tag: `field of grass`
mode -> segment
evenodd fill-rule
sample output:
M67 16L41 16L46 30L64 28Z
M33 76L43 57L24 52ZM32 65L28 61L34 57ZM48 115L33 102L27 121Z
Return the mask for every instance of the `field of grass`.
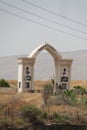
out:
M7 104L12 103L12 104L21 102L22 104L22 102L26 104L33 104L39 107L40 107L40 105L42 101L41 94L39 93L23 93L21 94L18 93L14 94L0 94L0 103L3 104Z
M17 105L22 104L20 105L27 104L33 104L38 107L42 109L43 103L42 93L26 93L18 94L20 93L17 93L13 94L0 94L0 104L9 104L9 103L13 105L14 104L19 104ZM87 118L86 115L87 117L87 110L82 106L81 105L79 109L79 107L70 105L69 104L65 104L59 103L61 104L56 104L56 105L52 103L52 100L51 101L52 104L50 106L50 104L46 107L43 109L50 113L54 112L58 112L60 114L65 114L71 116L78 118L81 116L83 118ZM71 89L74 85L75 86L79 85L84 87L87 88L87 81L71 81ZM35 89L43 89L43 85L49 83L49 81L35 81ZM17 81L13 80L14 81L9 81L9 82L12 86L17 87ZM54 97L55 99L55 96ZM82 110L81 108L82 107Z
M26 104L32 104L40 108L42 108L43 102L42 93L24 93L20 94L16 93L18 94L0 94L0 104L13 104L11 105L19 104L19 106L21 102L21 105ZM69 115L76 116L78 114L83 115L87 115L87 110L84 111L84 108L83 110L78 107L74 106L73 107L69 105L65 104L66 105L62 104L58 104L60 105L51 104L53 105L49 105L49 109L48 106L45 108L44 108L45 110L50 112L50 113L54 112L58 112L60 114L65 114L65 113Z
M74 88L73 87L78 85L83 87L86 88L87 88L87 80L72 80L70 84L70 88ZM46 84L52 81L41 81L39 80L34 82L35 86L34 89L42 89L44 84ZM8 82L9 82L11 86L16 86L17 88L17 80L8 80Z

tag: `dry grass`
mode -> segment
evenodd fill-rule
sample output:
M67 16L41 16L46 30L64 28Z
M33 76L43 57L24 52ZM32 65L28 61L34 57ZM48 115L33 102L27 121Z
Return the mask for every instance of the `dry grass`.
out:
M42 101L42 94L34 93L24 93L20 94L16 93L17 94L0 94L0 104L2 102L3 103L7 102L9 99L15 96L17 97L18 95L19 99L20 97L22 101L23 99L23 101L28 103L32 103L38 106L40 106L40 105ZM71 89L74 85L75 86L79 85L84 87L87 88L87 81L85 80L74 80L76 81L71 81ZM43 85L48 83L52 81L35 81L35 85L34 89L37 89L42 90L43 89ZM11 85L16 86L17 86L17 81L15 80L10 80L8 81Z
M87 80L72 80L70 85L72 89L75 85L76 86L79 85L87 89Z
M17 94L0 94L0 103L7 103L12 100L13 100L13 102L16 100L20 102L20 99L23 103L27 104L25 103L29 104L33 104L41 108L41 107L43 104L42 94L40 93L24 93L20 94L16 93ZM52 105L50 106L49 107L49 112L57 112L62 114L65 113L69 115L75 116L79 113L81 115L87 115L87 111L85 110L86 111L79 109L81 108L75 107L74 107L67 105ZM79 80L81 81L77 80L79 81L71 81L71 89L74 85L75 86L79 85L84 87L87 88L87 81ZM49 81L35 81L35 89L43 89L43 88L42 86L47 83L49 83ZM8 82L14 86L17 86L17 81L13 80L14 81L10 81ZM48 111L48 108L45 109Z
M9 103L10 101L14 102L19 100L20 101L25 103L25 104L27 103L32 104L36 104L34 105L40 106L40 105L42 101L42 97L41 99L42 95L39 93L40 94L36 93L24 93L20 94L16 93L17 94L0 94L0 103L3 104Z
M7 80L7 82L11 85L9 86L17 87L17 80Z
M24 93L20 94L16 93L17 94L0 94L0 103L3 104L9 104L9 103L13 105L16 104L16 105L19 104L19 105L22 104L20 105L27 104L33 104L40 108L42 107L43 103L42 94L38 93ZM64 114L74 116L76 116L77 112L78 113L81 115L85 115L85 112L87 115L87 111L81 110L81 109L77 107L73 107L68 105L64 105L60 104L62 105L49 105L49 111L50 113L55 112L59 112L57 113ZM48 111L48 106L43 109L46 111Z
M76 115L77 111L79 112L77 113L81 113L81 109L77 108L78 107L74 107L67 105L51 105L53 106L49 107L49 111L52 112L50 113L57 112L61 114L72 115L72 116Z
M87 80L72 80L70 84L70 88L74 88L72 87L79 85L83 87L87 88ZM34 89L38 89L42 90L43 89L43 85L51 82L52 81L43 81L37 80L39 81L34 81L35 86ZM8 83L12 86L18 87L17 86L17 80L8 80Z

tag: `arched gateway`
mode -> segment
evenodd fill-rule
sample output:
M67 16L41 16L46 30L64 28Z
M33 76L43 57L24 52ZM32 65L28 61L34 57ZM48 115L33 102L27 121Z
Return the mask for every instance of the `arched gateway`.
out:
M54 92L56 92L57 89L60 84L64 89L68 89L70 85L71 75L71 71L72 59L62 59L62 57L57 51L54 47L48 44L44 44L42 45L41 45L34 50L30 54L28 57L22 57L17 59L18 61L18 91L19 93L24 92L28 92L29 90L33 90L34 88L34 68L35 60L38 54L45 49L47 51L51 54L54 59L55 65L55 86L54 90L55 88Z

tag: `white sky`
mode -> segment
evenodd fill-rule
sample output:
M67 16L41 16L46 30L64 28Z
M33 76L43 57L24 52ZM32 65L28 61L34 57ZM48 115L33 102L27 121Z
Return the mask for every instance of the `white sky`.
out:
M61 32L57 31L47 28L35 23L21 19L21 18L11 15L0 10L0 56L16 55L23 54L28 54L34 49L41 44L45 43L45 41L47 42L56 48L59 52L62 51L82 50L87 49L87 40L82 40L85 39L87 39L87 34L79 33L81 32L74 31L68 28L55 24L49 22L40 18L38 18L29 14L27 14L23 12L8 6L0 2L0 9L4 9L7 11L12 12L16 14L26 18L31 19L45 25L50 26L57 29L76 35L83 38L83 39L81 39L65 34ZM25 0L31 2L33 2L32 3L49 10L57 13L64 16L72 19L78 21L87 25L87 0ZM64 19L58 16L54 15L35 7L30 5L26 3L21 0L0 0L1 1L6 2L10 4L41 16L59 23L79 30L85 32L87 32L87 26L80 25L76 23Z

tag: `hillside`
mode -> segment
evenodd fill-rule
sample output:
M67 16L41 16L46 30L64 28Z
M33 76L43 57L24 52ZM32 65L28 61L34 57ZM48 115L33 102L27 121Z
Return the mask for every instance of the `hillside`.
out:
M72 72L72 80L87 80L87 59L86 61L87 57L87 50L82 50L84 51L80 51L64 52L59 53L61 54L63 58L71 58L73 59ZM35 80L49 80L50 78L54 73L55 72L54 63L53 56L52 58L48 52L43 52L39 54L36 59L35 70ZM0 57L0 78L9 79L17 79L17 58L22 56L9 56L7 57Z

